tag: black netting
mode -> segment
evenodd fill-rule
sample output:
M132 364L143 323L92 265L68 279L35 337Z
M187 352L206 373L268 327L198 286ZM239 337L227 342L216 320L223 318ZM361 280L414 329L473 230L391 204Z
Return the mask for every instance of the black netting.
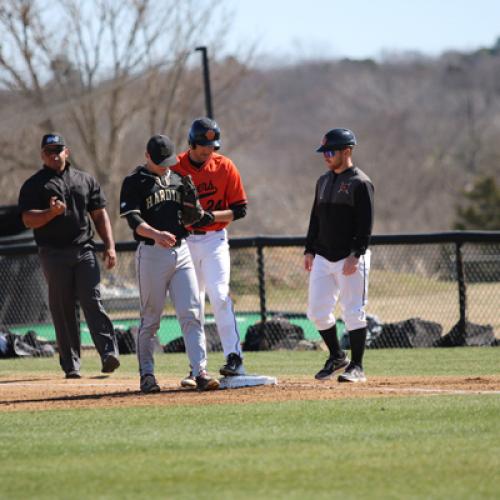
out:
M369 335L369 347L403 347L465 345L491 345L500 334L500 245L497 241L456 243L450 236L450 241L425 243L407 240L391 242L373 237L369 293L367 311L377 326ZM312 341L321 339L316 330L306 317L308 286L308 275L303 266L303 240L290 238L283 244L284 238L231 239L231 292L242 337L260 332L262 345L286 348L303 338ZM50 337L51 318L47 303L47 291L35 247L27 247L17 252L0 250L0 327L5 331L33 330L45 338ZM135 271L135 245L117 244L118 260L116 268L109 272L102 269L101 293L105 307L113 321L130 320L134 323L117 324L117 328L137 327L139 315L139 295ZM339 334L344 335L341 309L335 309ZM162 340L164 344L178 337L179 333L166 331ZM174 318L173 309L167 299L164 316ZM207 300L207 324L213 324L210 306ZM290 339L281 337L286 329L290 334ZM263 327L262 320L270 323ZM173 330L169 323L165 328ZM273 330L274 323L280 326Z

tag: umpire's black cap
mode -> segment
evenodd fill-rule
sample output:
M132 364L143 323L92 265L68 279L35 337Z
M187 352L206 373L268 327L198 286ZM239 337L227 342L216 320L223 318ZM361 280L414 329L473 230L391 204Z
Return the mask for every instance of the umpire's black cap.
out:
M164 167L169 167L174 165L177 163L177 159L174 144L170 138L164 135L154 135L149 140L147 144L147 152L154 164Z
M65 140L64 140L63 136L55 132L53 133L49 133L44 135L41 142L41 148L43 149L47 146L66 146Z

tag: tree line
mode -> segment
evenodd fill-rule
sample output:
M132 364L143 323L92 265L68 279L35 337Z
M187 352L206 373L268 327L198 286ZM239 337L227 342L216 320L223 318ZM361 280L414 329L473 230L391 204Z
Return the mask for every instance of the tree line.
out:
M202 39L209 49L215 117L222 129L223 152L234 159L242 174L249 198L249 216L232 227L232 234L305 234L316 179L325 169L320 155L314 151L329 128L348 127L355 131L359 144L355 151L355 162L372 177L376 190L376 233L437 231L463 227L498 229L498 218L466 214L472 203L479 212L499 206L497 180L500 164L500 43L472 53L447 52L433 59L416 54L402 54L381 60L308 60L281 67L258 67L258 54L251 44L234 57L219 58L230 23L223 2L200 3L193 0L156 2L144 0L78 2L69 0L59 3L57 14L46 12L41 1L15 0L0 3L0 154L4 203L15 203L20 185L39 165L38 145L41 135L48 130L60 131L69 141L74 164L95 174L109 198L111 215L118 239L129 239L129 230L116 218L120 180L143 159L145 141L154 132L168 133L183 150L190 122L205 113L199 56L193 52Z

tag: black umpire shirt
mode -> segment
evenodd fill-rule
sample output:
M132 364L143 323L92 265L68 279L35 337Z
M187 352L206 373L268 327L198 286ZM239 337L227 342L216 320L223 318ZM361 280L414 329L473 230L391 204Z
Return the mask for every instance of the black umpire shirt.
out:
M309 227L307 235L305 253L318 254L333 262L340 260L352 254L358 256L363 255L368 247L373 226L374 196L374 188L370 179L363 171L356 167L352 167L339 174L330 171L320 177L316 185L315 198L311 213Z
M66 207L65 213L56 217L45 225L34 230L35 241L39 247L54 247L59 248L84 245L92 242L93 232L88 212L104 208L106 204L106 200L97 180L88 173L75 169L67 162L65 168L62 173L57 172L44 165L41 169L26 181L21 188L18 204L21 212L36 209L42 210L49 208L49 199L54 196L65 203Z
M126 217L131 214L137 214L149 225L158 231L167 231L175 235L178 240L186 237L189 233L182 223L182 199L183 193L182 176L170 170L163 176L159 176L149 171L145 166L141 165L125 178L122 185L120 197L120 217ZM134 231L134 240L139 241L144 241L150 244L154 243L154 240L142 237Z

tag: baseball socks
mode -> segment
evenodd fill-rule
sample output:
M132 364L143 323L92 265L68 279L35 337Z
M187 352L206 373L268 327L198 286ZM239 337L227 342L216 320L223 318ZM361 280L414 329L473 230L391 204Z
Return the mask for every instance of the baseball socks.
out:
M349 336L351 351L351 362L362 369L362 365L364 353L367 334L367 328L363 327L355 330L349 331Z
M332 327L326 330L319 330L319 332L329 350L330 354L330 358L341 359L345 357L345 352L341 349L337 334L337 329L335 323Z

